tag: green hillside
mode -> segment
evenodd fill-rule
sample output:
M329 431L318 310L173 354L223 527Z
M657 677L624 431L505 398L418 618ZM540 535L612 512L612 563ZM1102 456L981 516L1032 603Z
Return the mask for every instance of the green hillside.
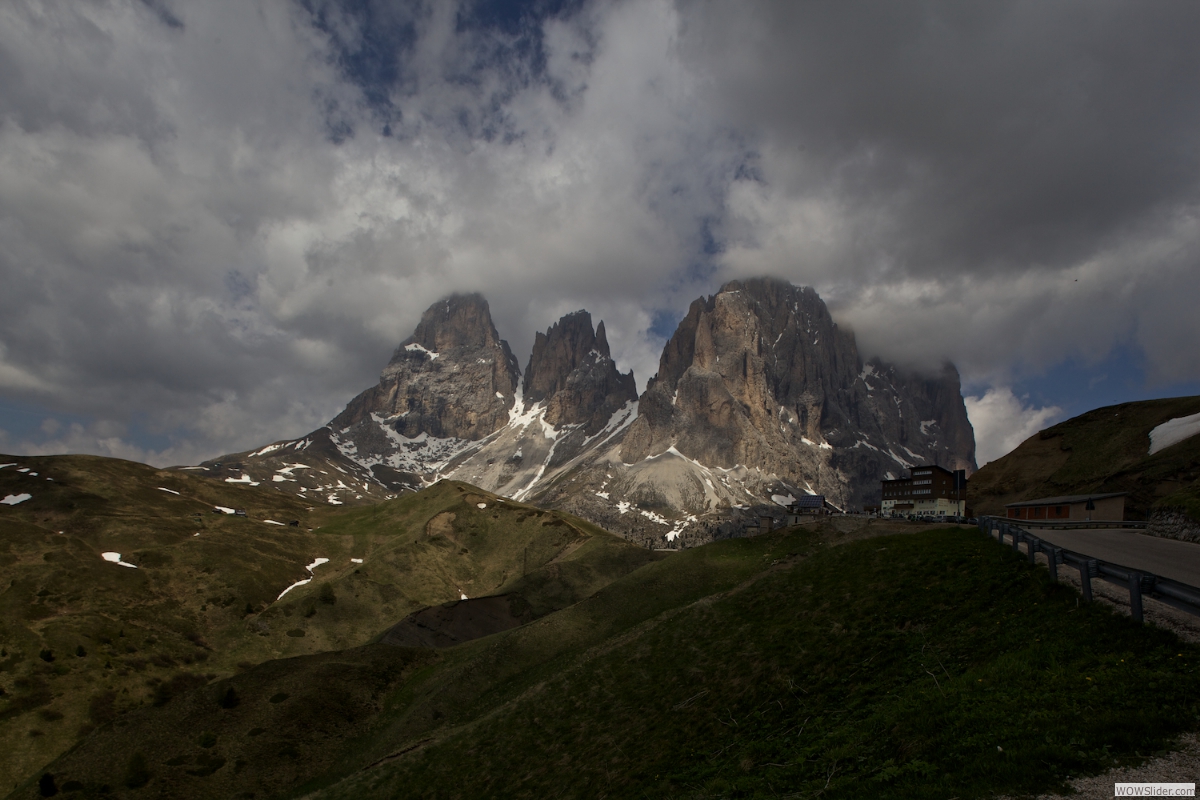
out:
M1179 733L1200 726L1199 649L1095 606L1080 606L1074 590L1050 583L1046 572L973 530L945 527L916 534L872 535L904 528L880 524L843 534L829 523L693 548L638 568L582 601L522 626L447 649L393 647L382 644L270 662L106 724L44 770L56 787L77 797L528 797L974 797L1044 791L1061 786L1064 778L1151 754ZM37 781L31 778L13 797L38 797Z
M92 731L134 708L165 706L173 697L266 661L365 645L420 608L455 602L462 596L505 595L515 621L531 620L583 598L615 578L659 557L575 518L506 501L466 485L449 482L372 507L315 509L268 488L225 483L124 461L84 456L0 458L0 497L31 496L15 505L0 505L0 754L0 786L11 788ZM136 570L101 558L104 552L116 553ZM245 509L245 518L215 508Z
M1132 519L1144 519L1156 503L1185 504L1187 497L1200 498L1200 436L1194 436L1149 456L1150 430L1172 419L1200 413L1200 396L1129 403L1097 409L1050 427L1025 441L1011 453L984 466L971 477L968 486L968 504L976 513L1004 515L1004 504L1042 497L1099 492L1128 492L1127 516Z

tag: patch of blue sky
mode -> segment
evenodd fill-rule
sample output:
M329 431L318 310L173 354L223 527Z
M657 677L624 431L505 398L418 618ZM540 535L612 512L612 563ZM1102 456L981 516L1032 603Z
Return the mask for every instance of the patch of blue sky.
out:
M314 27L326 34L335 49L334 58L343 75L361 90L368 105L381 119L390 136L390 125L400 120L401 110L393 102L396 88L402 85L404 57L412 51L417 39L417 16L420 7L405 3L389 3L372 0L342 0L338 2L321 2L317 0L301 0L301 5L308 11Z
M55 442L80 442L82 437L106 437L118 432L123 442L149 452L162 452L177 443L183 431L160 431L151 429L144 414L134 414L114 431L112 425L98 424L97 418L87 414L48 410L43 406L35 406L8 399L0 400L0 450L16 454L30 446L41 449Z
M42 406L30 405L11 400L2 400L0 404L0 430L5 434L0 443L45 438L49 431L55 431L60 427L74 423L85 424L91 420L86 416L70 414L51 414Z
M1093 409L1127 402L1183 396L1200 395L1200 381L1152 384L1147 380L1144 353L1130 345L1116 347L1103 361L1091 363L1070 359L1036 376L1028 376L1013 383L1012 390L1025 404L1036 407L1057 406L1062 408L1062 419L1073 417Z
M572 13L584 5L583 0L478 0L465 4L460 14L460 26L473 25L497 29L509 33L517 33L524 27L539 23L546 18L566 15Z

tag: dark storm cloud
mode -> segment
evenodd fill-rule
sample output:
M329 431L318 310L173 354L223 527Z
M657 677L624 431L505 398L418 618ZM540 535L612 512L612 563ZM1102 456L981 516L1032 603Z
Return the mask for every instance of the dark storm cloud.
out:
M1014 409L1008 382L1039 373L1066 359L1095 363L1129 343L1145 356L1147 377L1158 384L1195 380L1200 373L1200 324L1193 313L1200 262L1200 104L1200 53L1191 42L1200 18L1195 4L1076 3L727 4L685 3L686 60L712 77L714 113L740 129L755 146L747 177L732 183L724 222L725 268L741 274L771 272L817 286L868 351L920 365L951 357L975 387L995 392L979 399L977 427L1025 429L1029 420L1044 421L1043 409L1024 408L988 423L987 410Z
M1 448L90 450L163 462L190 460L307 432L368 384L428 304L453 289L485 292L500 330L523 360L534 332L578 307L605 321L617 359L642 382L654 372L662 340L691 299L738 275L771 272L817 288L870 352L919 364L952 358L980 396L970 401L984 451L1051 417L1056 409L1029 407L1008 390L1013 381L1066 359L1098 360L1122 346L1145 354L1148 374L1160 381L1200 378L1195 282L1200 251L1196 29L1200 14L1194 4L1022 3L823 4L683 2L380 2L376 0L177 3L170 0L93 2L19 0L0 7L0 400L93 418L93 424L47 422L42 439L0 439Z
M744 120L776 147L797 150L795 181L832 187L855 208L889 207L888 249L899 266L915 274L1063 266L1088 255L1123 230L1167 209L1197 202L1197 134L1200 106L1194 102L1200 61L1193 34L1200 26L1200 6L1191 4L1037 3L813 4L758 3L753 14L716 3L695 9L694 57L714 70L723 104L733 118Z

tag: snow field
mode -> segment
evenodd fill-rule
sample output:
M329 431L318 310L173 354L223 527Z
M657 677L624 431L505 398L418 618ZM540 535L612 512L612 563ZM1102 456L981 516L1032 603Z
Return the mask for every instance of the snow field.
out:
M1200 413L1193 415L1172 419L1156 427L1149 432L1150 444L1148 455L1153 455L1166 448L1200 433Z

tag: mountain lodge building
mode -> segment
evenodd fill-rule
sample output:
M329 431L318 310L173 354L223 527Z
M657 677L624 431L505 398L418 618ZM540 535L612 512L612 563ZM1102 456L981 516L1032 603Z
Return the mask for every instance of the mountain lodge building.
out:
M881 481L882 498L880 516L904 516L911 515L925 517L966 516L966 492L967 480L965 470L951 471L936 465L912 466L909 477Z

